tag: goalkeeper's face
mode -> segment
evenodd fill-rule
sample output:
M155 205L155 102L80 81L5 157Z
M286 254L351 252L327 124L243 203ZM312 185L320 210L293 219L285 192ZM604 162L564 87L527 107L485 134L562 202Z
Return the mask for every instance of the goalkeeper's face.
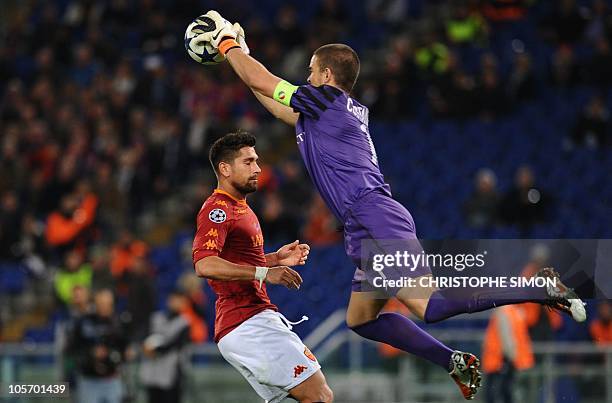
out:
M257 191L258 177L261 172L261 169L258 164L258 156L253 147L244 147L239 150L237 155L231 164L227 164L228 179L232 186L244 195Z
M329 83L331 76L331 72L329 68L321 69L316 55L313 55L310 62L309 67L309 75L307 79L308 83L316 87Z

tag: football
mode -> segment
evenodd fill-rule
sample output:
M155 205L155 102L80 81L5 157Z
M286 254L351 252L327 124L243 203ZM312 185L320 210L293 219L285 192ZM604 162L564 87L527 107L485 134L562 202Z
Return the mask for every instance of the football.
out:
M189 25L186 30L184 40L185 48L190 57L197 62L204 65L215 65L224 61L225 57L218 52L210 43L203 41L197 39L198 35L215 30L215 25L214 21L205 15L201 15L192 22Z

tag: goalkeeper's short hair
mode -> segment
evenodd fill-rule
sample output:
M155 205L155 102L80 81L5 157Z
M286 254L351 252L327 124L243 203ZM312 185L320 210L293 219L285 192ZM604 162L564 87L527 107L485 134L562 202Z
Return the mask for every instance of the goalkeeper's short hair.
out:
M356 52L349 45L333 43L321 46L314 53L317 58L320 69L329 68L332 72L336 82L344 91L351 92L356 83L360 69L360 61Z

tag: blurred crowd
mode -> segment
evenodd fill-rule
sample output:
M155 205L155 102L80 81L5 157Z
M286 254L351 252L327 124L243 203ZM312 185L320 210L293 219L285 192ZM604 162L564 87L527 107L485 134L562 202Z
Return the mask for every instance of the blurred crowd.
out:
M196 213L216 183L206 157L209 146L219 136L240 126L259 135L258 149L264 163L259 192L250 201L261 221L268 243L301 238L316 246L340 242L337 224L313 190L295 151L292 132L267 115L227 66L202 67L187 58L182 42L183 30L194 17L213 6L244 25L253 54L274 72L296 83L304 83L309 56L320 44L341 41L354 45L362 59L362 73L355 95L370 107L374 119L384 121L415 119L497 119L551 91L562 94L566 88L587 85L600 90L575 116L575 126L558 139L569 147L603 147L611 143L607 96L612 68L612 9L602 0L589 2L563 1L479 0L449 1L367 0L357 6L338 0L324 0L306 5L295 2L232 5L229 1L85 0L31 1L3 1L0 33L0 262L23 262L34 276L51 279L57 304L70 312L90 293L112 288L128 317L134 338L145 339L150 316L159 306L149 254L151 247L169 240L180 228L192 231ZM464 203L465 222L476 228L505 223L527 226L544 221L554 197L537 186L532 170L523 166L516 173L516 186L504 195L497 192L495 172L485 169L477 173L475 193ZM185 286L179 291L188 296L193 340L202 340L203 304L202 287ZM537 47L519 39L512 40L511 51L496 52L509 33L538 37Z
M176 355L185 343L208 340L207 296L199 280L187 270L161 302L150 254L153 247L168 242L177 231L192 232L197 211L216 184L206 156L210 145L218 137L239 127L258 134L258 150L263 163L259 192L249 199L260 219L268 244L301 238L316 246L334 245L342 240L335 221L313 189L296 154L292 131L272 119L226 66L202 67L187 58L182 42L184 29L195 16L213 7L244 26L252 53L272 71L296 83L304 83L311 52L325 42L347 42L361 55L362 74L354 95L370 108L373 120L393 122L411 119L495 120L551 93L563 95L569 89L584 86L598 89L581 110L575 111L574 125L559 137L565 148L603 148L610 145L609 90L612 83L612 9L606 1L471 0L457 1L368 0L358 3L338 0L310 2L241 2L185 0L85 0L29 1L5 0L0 15L0 264L21 264L36 281L44 283L29 290L53 295L53 303L43 308L62 317L67 358L65 365L67 379L82 382L91 393L111 398L121 395L121 383L99 381L117 376L117 367L140 351L148 360L142 375L152 401L179 401L181 387ZM496 173L485 168L476 173L474 194L462 202L465 224L477 229L510 224L525 229L548 220L555 202L551 189L542 189L530 167L522 166L516 171L515 185L505 193L498 190ZM591 324L591 337L599 343L612 343L610 305L601 305L598 319ZM23 333L4 330L21 311L10 303L0 310L0 339L21 338ZM93 327L106 336L90 334Z

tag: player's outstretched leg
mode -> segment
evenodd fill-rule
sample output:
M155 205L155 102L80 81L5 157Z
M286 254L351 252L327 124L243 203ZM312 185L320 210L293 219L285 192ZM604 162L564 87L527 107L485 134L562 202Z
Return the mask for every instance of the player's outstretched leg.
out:
M422 292L420 298L411 298L410 294L415 290L404 289L399 291L397 295L398 299L411 309L413 313L429 323L435 323L460 314L478 312L506 305L528 302L535 302L565 312L578 322L586 321L586 311L583 303L574 290L563 284L558 273L553 268L545 268L538 271L537 276L556 279L556 287L536 288L525 287L521 288L497 289L477 292L467 298L464 290L451 289L433 290L429 299L422 298Z
M329 403L333 402L333 393L327 384L321 369L306 380L290 390L290 396L292 397L301 403Z
M425 359L444 368L458 385L465 399L472 399L480 386L480 381L479 360L472 354L452 350L420 328L412 321L406 317L397 313L379 313L387 300L375 299L375 293L365 292L352 292L347 313L347 323L350 328L362 337L387 344Z

